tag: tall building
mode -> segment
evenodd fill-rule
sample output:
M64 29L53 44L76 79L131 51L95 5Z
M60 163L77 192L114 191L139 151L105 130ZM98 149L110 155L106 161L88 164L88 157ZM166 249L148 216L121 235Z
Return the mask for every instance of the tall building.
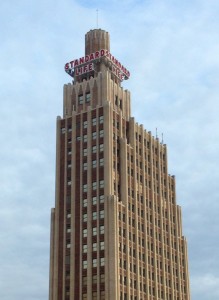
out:
M51 216L50 289L49 300L150 300L154 299L177 300L190 300L187 248L186 240L182 234L182 223L181 208L176 204L175 177L168 174L167 155L167 147L142 126L137 123L131 115L130 92L122 88L122 80L129 78L130 73L110 52L109 34L105 30L97 29L88 32L85 37L85 55L66 64L65 71L74 78L72 83L64 85L64 94L63 117L57 117L56 176L56 200Z

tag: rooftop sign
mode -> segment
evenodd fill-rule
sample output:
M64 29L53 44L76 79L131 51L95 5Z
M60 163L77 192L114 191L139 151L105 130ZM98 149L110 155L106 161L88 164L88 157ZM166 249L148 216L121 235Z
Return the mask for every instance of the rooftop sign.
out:
M88 73L94 70L94 62L98 60L105 57L112 65L112 71L121 81L125 79L125 80L129 79L130 75L130 72L112 55L108 50L102 49L100 50L95 52L77 59L73 60L68 63L65 64L65 70L70 76L74 77L75 75L78 76L83 74Z

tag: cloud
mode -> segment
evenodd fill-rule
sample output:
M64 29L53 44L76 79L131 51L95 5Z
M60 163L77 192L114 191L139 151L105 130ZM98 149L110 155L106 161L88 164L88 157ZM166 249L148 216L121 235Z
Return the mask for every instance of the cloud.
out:
M205 300L217 299L219 296L218 286L219 284L219 277L214 276L210 274L204 274L204 275L193 278L193 288L195 296L196 297L200 299L207 299ZM211 290L212 291L210 295L209 294L209 290Z

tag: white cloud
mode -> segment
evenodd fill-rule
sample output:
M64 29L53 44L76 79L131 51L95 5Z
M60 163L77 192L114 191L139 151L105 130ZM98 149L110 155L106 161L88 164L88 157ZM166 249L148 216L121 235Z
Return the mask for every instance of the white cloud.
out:
M203 274L202 276L198 275L194 278L192 278L193 286L192 290L194 291L194 294L197 299L206 299L206 300L217 299L219 298L219 293L218 289L219 283L219 277L217 277L211 274ZM209 294L209 291L211 291L211 294Z

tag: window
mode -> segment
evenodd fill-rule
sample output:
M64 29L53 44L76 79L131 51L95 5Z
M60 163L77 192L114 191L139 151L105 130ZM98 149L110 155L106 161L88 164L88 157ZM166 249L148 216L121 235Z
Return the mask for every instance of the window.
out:
M92 300L97 300L97 292L93 292L92 295Z
M87 135L84 135L83 137L83 141L86 142L87 142Z
M92 126L96 126L96 122L97 122L96 118L93 118L92 121Z
M97 220L97 212L92 212L92 218L93 220Z
M101 139L104 135L104 130L100 130L99 132L99 136Z
M87 170L87 162L84 162L83 165L83 170Z
M100 266L104 266L105 264L105 258L100 258Z
M99 166L103 166L104 164L104 158L100 158L99 162Z
M69 180L67 184L68 184L69 187L71 185L71 181Z
M86 102L90 102L91 96L91 94L90 93L86 93L85 96L85 100Z
M68 213L67 216L67 218L71 218L71 213Z
M93 227L92 230L92 235L95 236L97 235L97 227Z
M83 246L83 253L87 253L88 246L85 244Z
M83 237L87 237L87 229L83 229Z
M67 243L67 248L70 248L71 246L71 244L69 243Z
M78 96L78 103L79 105L83 104L83 94L79 95Z
M101 116L99 118L99 123L102 124L103 124L104 118L105 117Z
M86 286L87 284L87 276L83 276L82 278L82 282L83 286Z
M98 161L94 160L92 162L92 168L96 168L97 162Z
M97 251L97 243L93 243L92 248L93 251Z
M105 241L101 241L100 244L100 250L104 250L105 249L104 242Z
M83 127L84 129L87 128L88 122L86 121L83 122Z
M87 156L87 148L84 148L83 151L83 156Z
M83 192L87 192L87 184L84 184L83 187Z
M65 258L65 263L66 265L70 264L70 256L68 254Z
M100 203L104 203L104 195L100 195L99 198Z
M101 144L99 146L99 151L102 152L104 151L104 146L105 145Z
M92 267L97 267L97 259L93 259L92 263Z
M101 225L100 228L100 234L104 234L104 225Z
M87 199L83 199L83 207L87 207Z
M83 294L83 295L82 298L83 296L82 300L87 300L87 294Z
M99 183L99 188L104 188L104 180L100 180Z
M95 190L97 189L97 182L92 182L92 189Z
M93 146L92 147L92 153L96 153L97 151L97 146L95 145Z
M64 134L65 134L66 130L65 128L61 128L61 133Z
M100 300L105 300L105 291L101 291L100 294ZM101 275L102 275L102 274L101 273Z
M99 213L100 219L103 219L104 217L104 210L101 210Z
M87 269L87 261L83 261L83 269Z
M92 198L92 205L96 205L97 203L97 197L95 196L93 197Z
M92 284L97 284L97 275L93 275L92 280Z
M97 138L97 133L96 132L92 132L92 138L93 140Z
M100 283L105 283L105 274L101 274L100 277ZM104 295L105 295L105 294L104 293ZM105 299L105 298L104 297L104 299Z
M116 94L115 99L115 105L118 106L118 96Z
M83 222L87 222L87 214L83 214Z

